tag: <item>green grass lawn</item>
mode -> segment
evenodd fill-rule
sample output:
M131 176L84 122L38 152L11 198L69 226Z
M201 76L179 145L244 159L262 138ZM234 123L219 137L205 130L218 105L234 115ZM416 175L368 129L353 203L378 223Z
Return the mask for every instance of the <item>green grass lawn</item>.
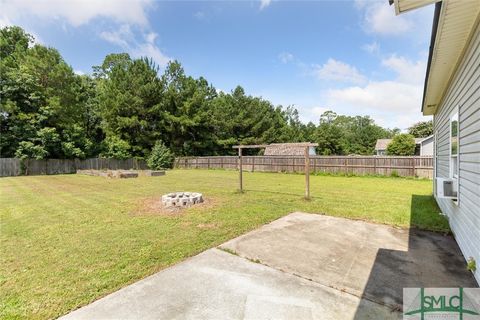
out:
M428 230L448 231L447 221L438 214L439 210L431 196L432 181L395 178L311 176L311 201L303 200L304 176L291 174L244 173L245 194L237 194L238 175L235 171L175 170L162 177L142 177L135 179L114 179L77 175L16 177L0 179L0 208L1 230L0 317L5 318L52 318L64 314L179 261L294 211L318 213L407 227L414 225ZM191 208L180 214L170 215L151 212L142 204L171 191L201 191L209 202L197 208Z

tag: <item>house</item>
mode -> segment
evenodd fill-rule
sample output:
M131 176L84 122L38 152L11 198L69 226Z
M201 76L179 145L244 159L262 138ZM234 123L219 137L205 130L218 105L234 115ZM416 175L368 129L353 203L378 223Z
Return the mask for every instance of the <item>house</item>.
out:
M415 155L426 156L433 155L433 135L425 138L415 138L416 149L415 150ZM375 146L375 155L380 156L386 155L386 150L388 145L393 139L378 139Z
M269 156L305 156L305 148L303 145L306 143L274 143L269 145L265 147L264 155ZM315 147L309 147L309 155L316 155Z
M476 262L475 278L480 282L480 24L480 1L446 0L439 2L432 0L389 0L395 7L396 15L436 2L421 111L426 115L433 115L434 129L434 194L441 211L448 217L450 226L465 259Z
M418 155L423 156L432 156L433 154L434 136L432 135L425 138L421 138L421 140L417 143L417 147L419 147L419 150Z

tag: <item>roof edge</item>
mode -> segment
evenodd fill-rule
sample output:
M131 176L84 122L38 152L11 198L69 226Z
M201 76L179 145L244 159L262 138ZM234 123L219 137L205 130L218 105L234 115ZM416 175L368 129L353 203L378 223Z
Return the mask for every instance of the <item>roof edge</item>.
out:
M421 141L420 139L419 143L425 142L424 141L429 139L433 137L433 133L432 135L430 135L426 137L424 137Z
M426 97L428 82L431 66L432 60L435 44L438 27L439 21L442 5L442 1L435 3L435 8L432 27L431 39L429 49L429 53L425 78L421 110L422 114L424 112L425 106Z

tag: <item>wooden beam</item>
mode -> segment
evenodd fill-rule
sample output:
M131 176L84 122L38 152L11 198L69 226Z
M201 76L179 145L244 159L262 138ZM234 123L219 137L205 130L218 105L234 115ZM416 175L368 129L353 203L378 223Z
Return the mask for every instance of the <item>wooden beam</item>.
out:
M310 182L309 178L310 172L310 163L309 148L307 145L305 148L305 199L308 200L310 199Z
M276 146L277 144L273 144L270 145L264 144L260 145L235 145L231 147L235 149L244 148L265 148L269 146ZM318 145L318 143L294 143L294 145L292 146L299 147L317 147ZM278 144L279 145L281 145L282 144Z
M232 147L232 148L237 149L254 148L265 148L269 145L235 145L233 146Z
M242 152L242 148L240 148L238 149L239 159L239 191L242 192L243 192L243 163Z
M305 198L308 199L310 198L309 179L310 170L310 166L309 147L317 147L319 143L311 143L295 143L295 147L305 147L305 171L306 181ZM272 145L261 144L263 145L235 145L231 147L238 150L239 175L239 191L243 193L243 176L242 153L242 149L251 148L265 148Z

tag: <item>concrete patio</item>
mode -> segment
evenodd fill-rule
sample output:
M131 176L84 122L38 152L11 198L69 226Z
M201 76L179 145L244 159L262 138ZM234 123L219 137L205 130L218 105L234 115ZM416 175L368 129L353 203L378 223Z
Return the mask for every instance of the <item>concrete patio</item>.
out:
M319 215L300 213L293 213L258 229L198 255L129 286L67 315L63 319L232 319L401 319L402 291L404 287L478 287L473 277L466 269L464 260L453 237L423 231L398 229L388 226Z

